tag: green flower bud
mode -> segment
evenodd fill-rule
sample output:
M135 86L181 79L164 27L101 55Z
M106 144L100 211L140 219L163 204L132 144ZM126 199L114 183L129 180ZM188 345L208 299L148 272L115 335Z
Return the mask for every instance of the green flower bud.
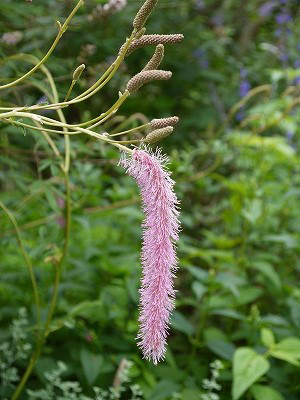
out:
M73 74L73 80L76 81L80 78L81 75L85 68L85 64L82 64L76 68Z

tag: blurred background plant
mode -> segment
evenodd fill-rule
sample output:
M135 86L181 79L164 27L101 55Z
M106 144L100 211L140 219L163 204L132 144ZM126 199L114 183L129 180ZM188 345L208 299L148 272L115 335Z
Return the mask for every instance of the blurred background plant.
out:
M180 115L181 121L175 134L161 143L170 156L177 192L181 200L183 230L179 247L180 267L176 284L178 290L177 309L174 313L166 361L156 367L142 360L135 344L139 279L140 224L139 197L134 182L117 167L118 152L90 138L77 138L73 141L70 177L73 209L72 230L69 253L59 288L58 308L51 326L47 343L22 398L45 398L39 393L54 384L53 373L65 388L80 388L75 398L105 396L93 386L109 391L123 358L133 363L128 372L129 380L120 398L135 398L130 386L137 385L137 396L152 400L177 398L193 400L216 394L220 399L299 400L300 328L299 250L300 228L299 199L300 194L299 161L299 1L264 1L252 0L237 4L233 1L160 0L156 11L147 26L147 33L172 33L178 31L185 33L184 45L169 48L162 68L174 71L172 82L145 87L122 106L120 114L108 122L110 130L123 123L127 130L158 116ZM24 245L33 263L41 295L42 317L46 313L53 273L52 261L60 255L61 230L65 223L63 186L57 161L36 134L16 126L1 126L1 145L0 198L12 211L19 225ZM141 1L103 1L87 0L47 64L53 74L61 95L68 91L72 71L81 63L87 66L73 90L75 95L88 88L107 67L130 31L131 21ZM32 290L10 221L0 213L1 265L0 297L1 379L1 397L9 398L27 363L28 352L33 343L35 310ZM40 58L58 29L53 22L69 14L73 1L58 0L38 1L2 0L0 13L1 84L29 70L28 64L8 58L18 53L31 53ZM114 101L113 93L126 84L133 71L139 71L151 54L150 49L141 49L127 59L118 74L101 95L91 98L87 108L80 103L66 110L68 120L75 123L85 122ZM32 104L48 101L34 83L43 82L44 76L39 73L1 98L1 106ZM224 366L217 380L220 390L213 391L204 383L212 380L210 365L217 357ZM26 339L13 334L19 308L24 307L29 311L19 317ZM63 139L57 146L63 149Z

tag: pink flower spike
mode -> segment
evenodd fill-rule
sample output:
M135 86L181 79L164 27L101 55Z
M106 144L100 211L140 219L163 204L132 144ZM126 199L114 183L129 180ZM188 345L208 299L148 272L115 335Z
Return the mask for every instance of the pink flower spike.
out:
M136 149L131 158L122 158L121 165L125 168L127 173L135 179L141 191L142 201L142 206L145 216L143 223L143 241L141 257L142 265L142 276L140 292L140 302L139 331L137 336L138 344L147 360L152 360L155 365L165 356L168 327L171 313L174 308L175 294L173 280L177 266L177 261L175 244L178 240L179 224L178 200L173 190L174 182L170 176L170 172L166 169L167 157L162 155L159 149L153 154L146 148Z

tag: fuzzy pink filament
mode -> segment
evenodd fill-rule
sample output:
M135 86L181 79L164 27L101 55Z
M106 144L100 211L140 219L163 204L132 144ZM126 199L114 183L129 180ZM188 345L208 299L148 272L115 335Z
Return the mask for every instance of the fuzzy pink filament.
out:
M140 325L137 337L138 345L141 349L145 358L157 364L165 355L170 315L174 307L175 292L173 284L173 280L177 262L175 244L178 240L179 223L178 219L177 198L173 190L174 182L170 176L170 172L164 167L168 159L158 151L154 155L146 148L135 150L131 158L124 159L120 162L126 169L128 174L134 178L141 191L143 209L145 216L143 223L143 241L141 258L143 270L140 293L140 314L139 319Z

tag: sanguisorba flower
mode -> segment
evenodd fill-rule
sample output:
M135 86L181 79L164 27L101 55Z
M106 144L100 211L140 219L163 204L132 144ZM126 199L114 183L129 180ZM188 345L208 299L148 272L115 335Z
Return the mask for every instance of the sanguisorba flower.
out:
M143 270L140 292L140 308L138 340L138 345L141 349L145 358L156 363L165 357L166 341L168 333L168 326L171 313L174 307L175 292L173 282L174 274L177 267L177 261L175 244L178 240L179 222L178 200L173 189L174 183L166 167L167 157L162 155L160 149L153 153L146 146L142 149L136 149L131 157L121 159L121 165L126 168L128 174L134 178L141 191L143 209L145 216L143 223L143 241L141 257Z

